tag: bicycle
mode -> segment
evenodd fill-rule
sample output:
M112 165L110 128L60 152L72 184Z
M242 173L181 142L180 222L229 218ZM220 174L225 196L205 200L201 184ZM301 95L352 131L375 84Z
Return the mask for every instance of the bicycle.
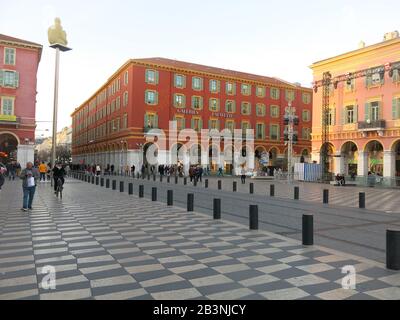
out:
M62 199L62 195L63 185L61 178L58 178L57 181L56 194L57 198L59 194L60 195L60 199Z

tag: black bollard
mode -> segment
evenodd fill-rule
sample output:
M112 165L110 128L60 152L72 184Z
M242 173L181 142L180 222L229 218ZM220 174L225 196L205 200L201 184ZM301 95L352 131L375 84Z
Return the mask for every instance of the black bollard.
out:
M143 198L144 196L144 185L139 185L139 198Z
M302 244L305 245L313 245L313 215L309 214L304 214L302 217Z
M173 204L173 190L167 190L167 204L168 206L172 206Z
M152 187L152 201L157 201L157 189L156 187Z
M273 197L275 196L275 187L272 183L270 186L270 196Z
M170 183L170 176L167 176L167 183Z
M299 200L299 188L300 187L296 186L294 188L294 198L295 200Z
M205 188L208 188L208 181L209 183L208 179L205 179Z
M394 270L400 270L400 230L387 230L386 233L386 265L387 269Z
M365 192L360 192L359 195L359 208L365 208Z
M218 190L221 190L222 188L222 181L220 180L218 180Z
M124 182L122 181L120 181L120 192L124 192Z
M91 183L94 184L95 182L95 178L96 177L92 176Z
M187 193L187 211L190 212L194 211L194 195L193 193L189 193L188 195Z
M96 177L96 185L99 185L99 177Z
M252 194L254 193L254 183L250 183L249 186L249 193Z
M252 230L258 230L258 206L256 205L250 205L249 210L249 229Z
M184 185L187 185L187 177L184 177L183 182Z
M100 186L103 187L104 187L104 178L100 178Z
M213 200L213 215L214 219L218 220L221 219L221 199L215 198Z
M113 180L112 183L112 190L116 190L116 180Z
M129 195L133 195L133 183L129 183L128 186L128 193Z
M233 181L233 192L237 192L237 182L235 181Z
M110 188L110 179L106 179L106 188Z
M323 202L324 204L328 204L329 202L329 191L328 189L324 189L323 192Z

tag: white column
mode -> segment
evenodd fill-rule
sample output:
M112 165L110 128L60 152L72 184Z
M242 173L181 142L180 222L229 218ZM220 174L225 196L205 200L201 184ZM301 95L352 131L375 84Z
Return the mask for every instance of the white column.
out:
M34 145L18 145L17 150L17 160L20 164L22 168L25 168L27 162L34 162Z
M368 174L368 152L360 151L358 153L358 162L357 171L358 169L357 175L360 176L367 176Z
M384 151L383 160L383 176L389 178L393 178L395 175L395 162L396 153L393 151L389 150L385 151L387 150Z
M344 155L341 154L341 152L336 152L334 156L334 171L335 175L338 174L344 174L344 161L345 163Z

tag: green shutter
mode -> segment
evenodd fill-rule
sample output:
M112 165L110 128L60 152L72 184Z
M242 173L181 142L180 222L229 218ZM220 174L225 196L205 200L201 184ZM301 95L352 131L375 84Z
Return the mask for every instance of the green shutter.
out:
M158 128L158 115L155 115L154 118L154 127L157 128Z
M15 72L14 75L14 85L17 89L19 86L19 72Z
M158 102L158 92L155 92L155 103L157 106Z
M358 105L355 105L354 108L354 114L353 119L354 117L354 123L357 123L358 121Z
M147 127L148 119L147 113L145 113L144 118L144 127Z
M194 129L194 118L192 118L191 121L191 129Z
M200 97L200 109L203 109L203 97Z
M378 120L382 119L383 118L382 113L383 109L382 111L383 107L382 109L382 103L380 100L378 103Z
M199 119L199 128L200 130L203 129L203 123L202 119Z
M347 119L346 112L347 109L346 106L343 106L341 114L341 118L340 123L341 124L343 125L347 123Z
M211 129L211 120L208 120L208 129Z
M394 120L398 119L398 115L397 100L396 98L393 98L392 103L392 119Z
M156 84L160 83L159 82L159 72L157 71L155 71L155 76Z
M0 86L4 86L4 71L0 69Z
M370 119L370 113L371 105L370 103L366 103L365 105L364 116L365 121L371 120Z

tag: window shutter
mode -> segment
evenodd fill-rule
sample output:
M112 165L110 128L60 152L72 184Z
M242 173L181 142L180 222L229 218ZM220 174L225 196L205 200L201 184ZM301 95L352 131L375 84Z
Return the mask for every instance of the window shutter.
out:
M183 75L182 77L183 79L182 83L183 81L183 88L186 88L186 76Z
M19 72L15 72L14 75L14 87L17 88L19 87Z
M200 109L203 109L203 97L200 97L199 101L200 99L199 103L200 101Z
M217 91L220 92L220 82L221 81L217 80Z
M182 97L182 106L183 108L186 107L186 97L184 94Z
M211 120L209 120L208 123L208 129L211 129Z
M157 85L159 82L159 72L157 71L155 71L155 81Z
M0 69L0 86L4 86L4 71Z
M194 129L195 122L193 117L191 120L191 129Z
M370 108L371 104L370 103L366 103L365 105L364 116L365 121L371 120L370 119Z
M357 123L358 121L358 105L355 105L354 108L354 123Z
M382 103L380 100L378 103L378 120L382 119L383 118L382 113L383 109L382 111L383 107L382 109Z
M398 118L397 105L397 99L395 98L393 98L392 103L392 119L394 120Z
M203 129L203 123L202 119L199 119L199 128L200 130Z
M154 115L154 127L157 128L158 128L158 115Z
M367 88L371 86L372 80L372 76L369 75L365 77L365 87Z
M343 106L341 114L341 119L340 123L343 125L347 123L347 114L346 116L347 111L346 113L347 109L346 106Z
M144 127L147 127L148 120L148 116L147 113L145 113L144 118Z
M200 89L203 90L203 78L200 78Z
M158 92L155 92L155 102L154 102L157 106L158 102Z

